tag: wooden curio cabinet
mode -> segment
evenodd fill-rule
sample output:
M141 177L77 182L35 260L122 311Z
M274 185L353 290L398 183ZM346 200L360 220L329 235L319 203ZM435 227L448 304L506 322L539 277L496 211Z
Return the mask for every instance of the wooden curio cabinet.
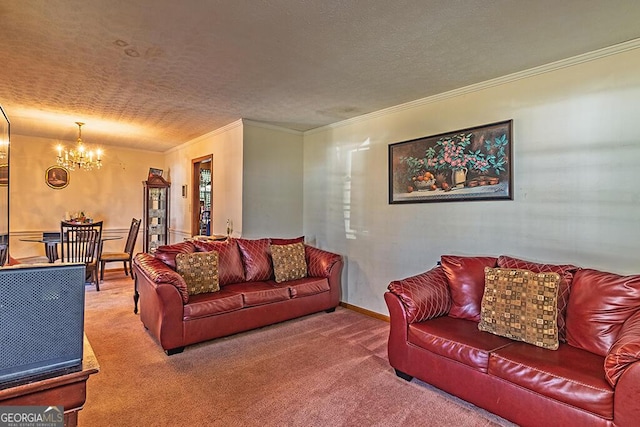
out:
M143 230L144 234L144 244L143 248L144 252L153 253L159 246L168 244L169 197L170 183L162 178L161 176L151 175L147 181L143 181L144 193L144 226Z

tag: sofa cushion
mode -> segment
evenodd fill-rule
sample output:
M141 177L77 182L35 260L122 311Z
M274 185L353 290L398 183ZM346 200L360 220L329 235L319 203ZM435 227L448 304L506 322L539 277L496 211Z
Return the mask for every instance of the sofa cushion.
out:
M229 285L224 289L243 295L243 302L245 307L255 306L288 300L291 298L289 287L285 284L283 285L272 282L268 283L262 282L249 282L243 283Z
M560 277L557 273L534 273L527 270L494 268L485 267L485 289L482 301L481 319L477 327L481 330L516 340L526 342L541 347L554 350L558 348L557 317L557 294Z
M195 247L192 242L184 242L168 245L163 245L158 247L155 252L154 255L156 258L162 261L173 269L176 270L176 263L175 258L177 254L184 253L192 253L196 251Z
M492 353L489 363L488 375L493 375L542 395L601 416L607 419L613 419L613 409L614 391L604 378L602 367L604 358L562 343L557 351L552 351L522 343L514 343Z
M576 272L572 287L567 313L567 343L602 356L605 356L618 337L622 326L629 317L640 308L640 275L624 276L592 269L581 269Z
M219 282L221 286L233 283L245 282L244 273L244 269L239 249L235 239L230 239L226 241L194 241L194 245L197 251L207 252L214 251L218 251L218 266Z
M618 336L618 338L609 351L606 357L604 366L606 379L614 388L619 378L630 365L640 361L640 309L624 323Z
M285 245L297 243L304 243L304 236L299 236L301 237L291 238L270 238L270 244L273 245Z
M303 243L293 243L295 244L277 245L271 244L270 248L273 264L273 268L276 282L280 283L285 281L303 278L307 276L307 266L305 258L305 249Z
M175 258L176 264L176 270L184 279L187 285L189 295L195 295L203 293L214 292L219 291L218 270L218 253L214 251L212 252L204 252L185 254L177 254Z
M184 306L183 321L191 320L230 312L242 309L244 306L243 294L232 292L226 289L221 289L220 291L211 293L198 294L190 297L189 303Z
M481 372L487 372L490 353L513 342L509 339L488 333L479 331L477 323L473 321L442 316L423 322L410 324L408 331L408 342L431 352L466 365Z
M484 267L496 267L497 258L493 257L469 257L450 255L443 255L441 258L441 264L449 282L452 303L448 316L476 321L480 321L480 311L485 283L485 278Z
M302 297L330 291L329 281L325 278L307 277L305 278L287 281L286 285L289 289L291 298Z
M557 319L559 340L566 343L566 313L574 272L580 268L569 264L557 265L553 264L537 263L523 260L503 255L498 258L497 264L500 268L511 268L528 270L536 273L551 272L559 273L561 279L558 290L558 315Z
M246 281L261 281L268 280L272 277L273 273L269 248L269 239L265 238L263 239L234 239L237 243L241 253L244 266L245 278Z

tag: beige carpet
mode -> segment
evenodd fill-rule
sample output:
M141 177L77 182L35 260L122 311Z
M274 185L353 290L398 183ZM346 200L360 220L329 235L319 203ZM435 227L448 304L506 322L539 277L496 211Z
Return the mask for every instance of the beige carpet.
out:
M145 330L137 315L133 315L133 282L120 271L107 271L100 293L87 285L85 330L100 364L100 372L89 379L86 405L79 415L80 426L433 426L511 426L506 421L417 381L407 382L396 377L386 358L388 323L342 308L333 313L321 313L225 338L187 347L184 353L168 357Z

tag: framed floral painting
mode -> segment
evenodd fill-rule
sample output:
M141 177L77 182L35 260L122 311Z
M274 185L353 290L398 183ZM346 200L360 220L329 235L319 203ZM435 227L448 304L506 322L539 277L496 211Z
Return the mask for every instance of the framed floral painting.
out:
M486 125L395 143L389 145L389 204L403 203L513 199L511 147L512 139L512 119Z

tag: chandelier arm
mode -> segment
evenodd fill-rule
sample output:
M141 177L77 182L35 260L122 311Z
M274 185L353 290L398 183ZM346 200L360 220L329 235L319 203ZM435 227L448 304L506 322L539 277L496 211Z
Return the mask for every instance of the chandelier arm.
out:
M71 171L76 169L89 171L95 168L99 170L102 166L101 158L102 150L97 150L97 157L94 161L92 149L88 151L85 149L82 139L81 128L84 123L80 122L75 122L78 126L78 134L77 145L75 149L68 149L58 144L57 151L57 159L56 163L60 166L67 168ZM85 157L85 150L87 154Z

